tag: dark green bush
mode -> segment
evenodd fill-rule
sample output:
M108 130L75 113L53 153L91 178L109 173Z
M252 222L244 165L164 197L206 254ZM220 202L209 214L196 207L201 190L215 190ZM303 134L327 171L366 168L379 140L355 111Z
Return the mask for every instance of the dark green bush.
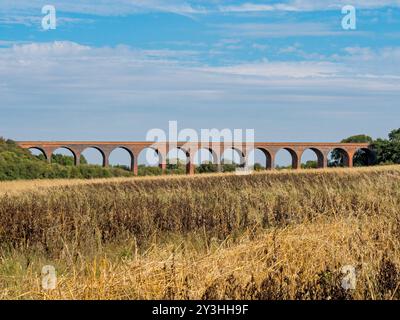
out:
M53 164L48 164L43 157L33 155L27 150L20 148L16 143L11 140L6 140L0 137L0 180L36 179L77 178L102 178L128 176L134 175L133 173L121 168L104 168L100 166L84 164L79 166L74 166L74 158L63 155L54 155L52 158ZM84 159L83 163L87 161Z

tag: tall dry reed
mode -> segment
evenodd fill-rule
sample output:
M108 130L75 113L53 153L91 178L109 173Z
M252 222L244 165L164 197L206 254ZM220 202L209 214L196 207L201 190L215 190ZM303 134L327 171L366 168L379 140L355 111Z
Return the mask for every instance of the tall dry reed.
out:
M28 189L24 192L4 192L0 197L0 285L4 298L117 298L230 299L308 299L399 298L400 267L400 167L393 166L384 168L267 173L246 176L222 175L188 178L130 179L61 185L36 190ZM40 266L46 263L56 264L59 275L58 290L47 292L40 289ZM358 275L357 290L350 291L342 289L340 268L347 264L355 265Z

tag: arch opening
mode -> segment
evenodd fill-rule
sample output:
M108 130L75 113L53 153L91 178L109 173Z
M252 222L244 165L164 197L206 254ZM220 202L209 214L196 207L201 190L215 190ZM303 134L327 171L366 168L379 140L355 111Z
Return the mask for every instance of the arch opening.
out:
M196 166L196 172L199 173L214 173L219 171L219 166L218 157L216 153L210 148L202 148L198 150L197 150L193 158L194 165Z
M376 162L376 156L375 152L370 149L366 148L359 148L355 153L353 157L353 165L357 167L374 165Z
M325 167L325 162L323 153L318 149L314 148L309 148L304 151L301 157L301 168L304 169L312 169L321 168Z
M86 164L102 166L105 166L105 160L106 162L105 156L102 150L98 148L94 147L89 147L84 150L81 154L80 160L80 164L84 165Z
M272 158L270 153L268 150L261 148L255 148L249 152L246 163L249 167L253 168L255 171L259 171L272 169Z
M128 171L132 171L134 164L134 157L131 151L130 150L123 147L118 147L111 152L109 158L109 164L113 167L121 169Z
M38 147L33 147L28 149L28 151L35 157L43 161L47 161L48 159L46 154L44 150Z
M178 147L178 148L171 149L167 154L166 165L166 172L169 174L183 174L187 172L187 165L189 162L189 154L184 151L183 149Z
M283 148L278 151L275 156L275 169L281 170L284 169L297 169L298 165L298 158L297 153L293 150L289 148Z
M336 148L332 150L331 150L328 155L328 166L331 167L349 167L350 163L350 159L349 155L347 151L341 148Z
M162 162L162 157L159 151L155 149L151 148L145 148L140 151L140 152L137 158L138 168L138 175L142 176L147 175L160 175L162 174L162 170L161 166Z
M77 164L77 157L73 150L69 148L65 147L60 147L52 152L51 161L51 163L59 164L65 166L72 166Z
M227 149L222 153L221 160L221 166L223 171L226 172L232 172L236 170L236 168L241 168L245 167L246 163L246 160L244 155L242 151L236 148L232 147Z

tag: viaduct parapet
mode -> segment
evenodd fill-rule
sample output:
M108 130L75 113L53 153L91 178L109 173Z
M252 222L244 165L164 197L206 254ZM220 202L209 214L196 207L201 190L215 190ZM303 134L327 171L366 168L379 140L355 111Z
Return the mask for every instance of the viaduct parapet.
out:
M188 174L194 174L195 170L194 162L195 156L199 150L205 149L211 153L214 164L221 164L221 157L226 150L236 150L241 158L241 165L245 166L248 160L249 154L254 150L259 150L264 153L266 160L265 165L266 169L274 169L276 154L283 149L288 151L292 158L292 168L297 169L301 167L301 160L303 153L307 150L312 150L317 156L319 169L328 167L328 156L331 151L338 150L343 154L345 167L353 167L353 163L354 157L357 151L362 150L366 152L368 156L368 164L372 164L374 160L374 153L368 143L302 143L293 143L289 142L281 143L267 142L241 143L231 142L233 143L199 142L194 143L182 142L86 142L77 141L73 142L61 141L23 141L17 142L20 147L27 149L36 149L41 151L49 163L53 153L58 149L62 148L67 149L73 154L75 161L75 166L80 164L81 154L87 149L92 148L97 149L101 154L103 158L103 166L108 167L110 154L116 149L120 148L124 149L130 154L131 160L131 169L136 175L138 172L138 159L141 152L149 148L154 150L159 156L159 165L164 171L166 168L167 160L167 156L170 150L175 149L182 150L185 154L187 159L186 164L186 170Z

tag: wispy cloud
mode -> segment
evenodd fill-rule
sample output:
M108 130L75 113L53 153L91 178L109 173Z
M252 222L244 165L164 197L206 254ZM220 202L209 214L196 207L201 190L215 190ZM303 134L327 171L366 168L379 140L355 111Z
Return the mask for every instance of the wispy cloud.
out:
M70 42L16 44L8 48L0 48L0 75L5 85L0 90L3 106L42 108L47 105L48 108L66 107L92 108L96 110L126 108L149 107L162 101L164 106L198 106L202 104L219 105L222 100L224 104L256 104L277 101L281 104L294 102L298 96L315 96L314 104L328 96L330 102L335 95L339 101L342 94L355 97L367 94L383 92L397 96L400 89L400 80L389 76L400 76L388 67L384 69L387 73L376 73L373 68L368 69L369 60L363 65L355 65L351 63L360 54L366 54L359 50L347 48L347 57L335 62L319 61L280 62L267 60L250 63L238 63L233 65L216 67L201 64L193 65L193 60L185 64L185 57L196 54L196 52L176 51L153 51L136 49L125 46L95 48ZM399 48L375 53L373 59L377 60L381 57L396 59L396 64L400 64ZM24 95L15 95L21 91Z
M350 4L348 0L338 0L334 1L318 0L293 0L289 1L261 3L250 3L250 2L231 5L223 5L219 6L219 11L226 13L262 12L281 11L322 11L337 10L346 5ZM360 9L369 9L387 7L396 7L400 6L400 0L356 0L351 2L351 4Z
M277 62L261 61L261 62L246 64L241 64L233 66L208 68L204 69L211 72L215 72L225 74L249 76L268 79L275 78L275 79L280 78L312 78L319 77L317 78L337 77L344 68L338 64L327 62Z
M95 0L82 0L78 1L60 0L54 0L52 3L57 9L63 12L96 15L118 15L133 14L147 12L164 12L184 15L201 14L208 12L203 6L195 6L186 1L180 0L162 1L164 0ZM41 0L21 0L17 1L9 0L3 0L0 4L0 9L4 12L10 13L17 12L31 12L34 10L40 10L42 6L46 4Z
M56 6L59 10L65 12L98 15L120 15L133 14L147 12L165 12L191 16L191 15L225 13L224 14L234 13L284 11L290 12L297 11L319 11L336 10L345 5L349 4L347 0L337 0L333 1L319 0L298 0L276 1L267 1L260 3L247 2L226 4L226 1L212 0L95 0L82 0L78 1L60 0L55 0L51 3ZM4 13L11 14L16 12L27 13L40 9L45 3L41 0L2 0L0 3L0 10ZM355 0L350 3L360 9L367 9L387 7L400 7L400 0Z
M218 8L220 12L227 13L253 12L278 11L299 11L299 10L296 6L292 6L287 4L260 4L248 3L244 3L242 4L235 5L219 6Z
M237 24L230 23L214 25L212 26L214 31L222 35L250 38L282 37L297 36L336 36L341 35L352 36L365 34L365 32L358 31L350 33L342 30L339 31L328 23L306 22L295 22L291 23L281 22L275 23L235 23Z
M317 138L330 140L341 138L345 131L335 133L323 130L332 123L331 113L337 114L340 126L347 121L351 124L346 130L350 134L367 126L359 118L376 120L377 116L386 115L394 123L396 119L395 114L400 96L400 71L381 62L383 58L400 66L399 48L386 48L379 50L360 47L347 48L340 56L326 60L288 62L261 60L249 63L239 62L223 66L213 66L196 61L197 53L177 50L145 50L127 46L105 47L97 48L73 42L57 42L20 44L5 43L7 47L0 48L0 109L3 115L0 121L3 134L22 139L42 138L69 139L142 139L142 133L154 126L161 126L171 119L184 119L184 126L231 126L240 127L248 125L258 129L257 133L266 139L293 139L310 138L311 129ZM393 111L377 113L376 106ZM296 135L286 128L295 124ZM370 67L376 64L380 66L381 70Z
M41 16L25 15L13 15L1 16L0 14L0 25L22 25L26 26L31 27L35 26L37 28L41 28L41 22L42 18ZM72 24L83 24L94 23L94 19L85 18L63 17L62 16L57 18L57 25L62 26Z

